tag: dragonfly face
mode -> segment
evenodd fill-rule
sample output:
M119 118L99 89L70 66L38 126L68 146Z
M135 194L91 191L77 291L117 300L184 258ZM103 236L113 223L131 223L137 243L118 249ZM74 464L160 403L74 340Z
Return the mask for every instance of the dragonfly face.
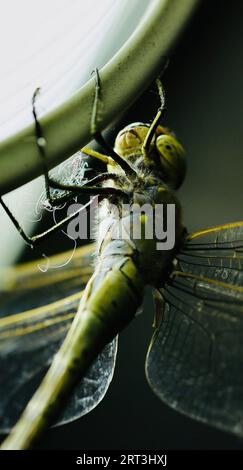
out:
M169 271L174 255L180 244L183 230L181 206L172 188L177 187L184 177L185 171L185 160L183 147L167 129L158 125L153 131L151 140L146 150L146 139L151 131L151 125L142 123L132 123L120 131L116 137L114 149L135 171L136 176L127 184L122 180L123 172L120 167L115 169L121 177L121 181L117 181L113 183L116 188L126 187L129 205L124 205L122 199L116 198L116 203L120 208L119 217L116 218L117 206L113 214L108 202L101 220L102 248L108 243L117 238L117 233L128 233L133 246L133 250L136 255L139 268L145 283L155 286L159 285L165 273ZM168 241L166 249L164 244L158 251L158 242L163 239L158 237L159 228L165 226L168 232L163 234ZM173 205L173 220L169 220L169 211ZM109 229L107 233L103 229L103 220L106 228L109 217L108 225ZM109 170L114 174L114 163ZM119 247L121 251L121 242Z
M153 170L173 189L178 189L183 182L185 176L186 170L185 152L182 146L171 132L166 128L159 125L156 130L150 144L147 158L144 158L143 145L150 128L150 124L140 123L132 123L120 131L116 137L114 149L119 155L132 164L139 168Z

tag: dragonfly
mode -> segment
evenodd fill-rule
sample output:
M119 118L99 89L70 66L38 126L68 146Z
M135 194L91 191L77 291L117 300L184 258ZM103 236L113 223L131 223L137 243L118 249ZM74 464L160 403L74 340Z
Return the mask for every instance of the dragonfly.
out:
M78 186L52 180L49 176L45 159L45 140L33 105L37 142L42 159L48 200L54 205L70 199L75 194L99 194L99 229L96 242L77 249L72 257L69 252L53 256L51 262L60 266L58 270L48 270L44 273L37 269L37 261L26 263L9 270L2 275L0 304L1 404L1 431L10 434L2 444L1 449L29 449L50 424L61 425L74 420L88 413L102 400L112 380L117 352L117 336L135 317L143 302L145 285L153 286L155 313L154 329L146 360L146 377L152 389L159 398L174 409L195 419L239 436L243 437L243 418L242 403L243 381L242 367L243 351L243 221L207 228L190 234L184 226L181 205L174 192L182 185L186 172L185 152L175 135L160 123L164 108L164 91L159 79L157 83L161 103L152 124L132 123L120 131L116 138L114 148L110 148L97 129L97 118L101 86L97 71L94 108L91 123L92 134L108 154L103 154L88 148L83 149L84 153L101 160L107 171ZM145 203L151 206L153 216L157 204L163 205L165 217L159 219L160 224L169 224L168 207L174 206L174 244L166 249L158 249L159 236L145 237L148 218L141 210ZM73 214L43 234L32 237L27 236L1 198L2 204L13 222L26 241L34 245L60 228L77 214ZM50 188L61 190L61 194L55 200ZM133 236L138 226L142 229L142 237ZM65 260L71 258L67 266ZM120 238L121 233L128 235Z

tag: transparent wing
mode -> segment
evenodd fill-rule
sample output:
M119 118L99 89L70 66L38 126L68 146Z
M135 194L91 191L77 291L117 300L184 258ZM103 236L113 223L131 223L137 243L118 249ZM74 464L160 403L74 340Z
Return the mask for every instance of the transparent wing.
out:
M0 317L9 315L35 307L39 307L63 298L67 295L70 295L80 291L86 284L93 270L94 258L94 245L88 245L78 249L69 251L52 257L47 259L36 260L28 263L24 263L13 268L0 269Z
M28 263L22 265L14 269L3 272L1 277L0 316L0 426L1 432L8 432L17 420L20 414L38 385L51 362L54 355L60 346L66 334L77 309L85 285L92 272L94 246L90 246L77 249L70 262L65 266L65 260L69 259L71 253L66 253L51 258L52 266L59 266L59 269L48 270L45 274L38 269L38 264L44 261ZM117 345L117 339L104 348L85 376L76 387L65 408L59 417L57 424L71 421L87 413L99 403L106 391L113 375Z
M148 380L155 393L164 401L175 409L196 419L243 437L243 266L243 222L208 229L188 236L175 262L175 268L167 282L160 291L164 299L157 302L157 326L147 355L146 370Z

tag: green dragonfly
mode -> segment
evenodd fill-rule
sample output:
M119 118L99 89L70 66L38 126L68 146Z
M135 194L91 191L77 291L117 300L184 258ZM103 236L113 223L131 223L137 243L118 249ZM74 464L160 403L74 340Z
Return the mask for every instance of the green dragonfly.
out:
M2 449L25 449L31 447L38 436L52 423L63 424L83 416L96 406L103 397L113 376L117 347L117 335L135 316L143 301L145 285L151 285L154 291L155 309L154 331L146 360L146 376L153 391L171 407L196 419L243 437L242 393L243 389L242 361L243 357L243 221L205 229L195 233L188 233L183 224L181 205L173 192L183 183L186 169L184 150L172 133L159 124L164 107L164 97L161 82L157 81L161 101L161 105L152 124L133 123L121 130L116 139L114 149L110 149L96 128L96 121L99 85L96 90L92 132L107 152L107 156L87 148L85 153L101 160L107 167L107 171L78 187L54 181L49 176L42 157L48 198L53 205L80 193L99 194L100 231L96 243L77 249L69 264L64 264L70 253L56 255L52 260L53 264L66 265L57 270L44 272L38 270L36 260L8 271L2 277L0 307L1 401L0 405L1 431L10 433L2 445ZM147 217L140 209L147 203L155 210L157 204L174 207L175 232L173 246L166 250L158 250L158 236L146 237ZM26 241L34 244L42 239L42 234L29 238L23 231L3 201L3 206ZM41 155L45 157L45 144L34 108L37 142ZM43 235L49 235L77 214L73 215ZM58 201L54 200L50 187L61 191ZM142 228L142 237L134 237L134 231L138 225ZM119 237L122 230L130 237ZM128 209L135 204L136 210ZM124 202L127 209L122 212Z

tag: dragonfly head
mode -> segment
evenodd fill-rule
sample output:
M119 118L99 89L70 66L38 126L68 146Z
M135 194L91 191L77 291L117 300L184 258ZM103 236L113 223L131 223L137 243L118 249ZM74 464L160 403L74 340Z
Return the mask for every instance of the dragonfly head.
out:
M186 169L185 151L174 135L166 128L160 125L156 128L147 152L144 155L143 146L144 142L150 128L150 124L140 123L132 123L120 131L116 137L114 149L121 157L129 162L133 167L145 167L158 173L169 186L177 190L181 185L185 177Z

